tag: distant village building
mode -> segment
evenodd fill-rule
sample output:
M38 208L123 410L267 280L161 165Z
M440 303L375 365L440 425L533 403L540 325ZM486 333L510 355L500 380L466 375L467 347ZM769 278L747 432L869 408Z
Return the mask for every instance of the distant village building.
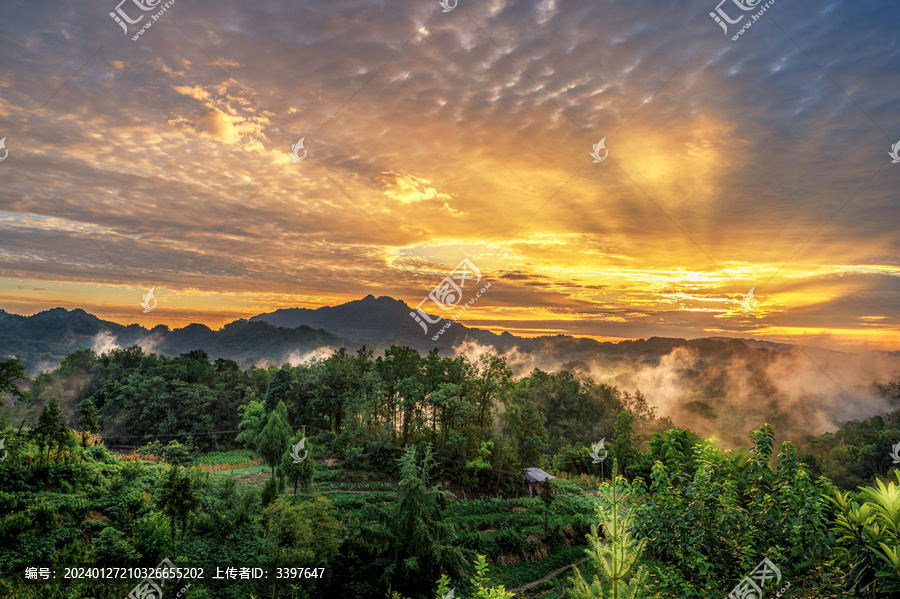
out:
M541 483L545 481L555 479L555 477L547 473L541 469L532 467L533 468L526 468L523 477L528 487L529 493L529 497L533 497L535 492L539 494L541 489Z

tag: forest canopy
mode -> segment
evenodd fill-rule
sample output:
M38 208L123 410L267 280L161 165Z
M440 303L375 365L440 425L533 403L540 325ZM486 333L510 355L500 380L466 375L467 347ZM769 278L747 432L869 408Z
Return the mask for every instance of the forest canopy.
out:
M0 557L0 598L31 587L21 574L32 565L154 565L167 558L185 564L248 563L274 571L304 566L322 574L298 587L271 581L192 584L185 597L266 595L276 597L386 596L419 599L459 588L458 597L557 597L568 588L572 596L721 597L762 563L777 565L785 596L889 596L900 588L899 534L892 522L900 521L900 480L894 474L900 431L900 410L844 424L835 432L793 440L777 438L777 427L764 423L748 434L748 445L730 449L659 417L639 389L624 391L569 370L532 372L516 379L502 357L485 354L474 360L393 346L378 356L364 347L354 354L343 349L303 364L243 369L233 360L211 360L201 349L173 357L146 353L136 346L99 355L90 350L73 351L55 370L30 379L14 359L2 363L6 421L19 423L2 432L11 459L0 462L0 492L4 501L0 540L7 549ZM126 582L84 583L59 581L42 588L43 596L125 596ZM891 403L899 400L897 382L878 388ZM526 467L552 474L533 483L522 478Z

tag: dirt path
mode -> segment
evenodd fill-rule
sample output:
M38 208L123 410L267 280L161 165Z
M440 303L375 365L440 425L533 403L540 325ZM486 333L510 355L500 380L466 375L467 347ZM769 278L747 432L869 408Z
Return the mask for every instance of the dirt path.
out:
M548 575L540 579L536 580L514 589L508 590L511 592L516 592L526 590L540 583L550 579L562 572L568 569L583 563L588 558L584 558L571 564L564 566L552 572Z

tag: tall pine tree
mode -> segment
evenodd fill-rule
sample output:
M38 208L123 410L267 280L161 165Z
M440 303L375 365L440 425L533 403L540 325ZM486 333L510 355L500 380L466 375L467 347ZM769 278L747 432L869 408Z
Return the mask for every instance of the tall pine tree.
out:
M446 505L446 493L436 487L427 487L431 474L436 465L430 446L425 446L421 461L417 459L417 447L412 445L406 448L399 461L401 476L397 500L385 509L373 509L366 515L372 521L361 526L361 541L377 556L371 566L381 574L382 580L401 592L410 596L420 596L433 590L430 581L437 580L442 572L458 572L467 565L464 550L454 543L456 528L444 518Z
M617 475L618 465L615 459L613 465L614 478L611 482L605 483L599 488L601 503L595 508L606 540L600 536L598 526L594 525L588 537L591 546L586 552L591 565L601 576L595 575L590 583L579 569L575 566L575 587L570 595L575 599L644 599L649 597L646 589L647 575L640 561L646 540L636 540L630 532L634 524L633 516L627 505L632 495L626 491L628 483L625 478Z

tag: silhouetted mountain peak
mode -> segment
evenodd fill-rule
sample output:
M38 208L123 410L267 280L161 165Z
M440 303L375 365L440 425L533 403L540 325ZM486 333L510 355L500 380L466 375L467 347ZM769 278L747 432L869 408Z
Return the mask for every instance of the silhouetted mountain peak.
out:
M515 352L555 359L564 355L568 364L587 363L601 356L605 359L657 360L678 347L687 347L697 352L700 362L712 363L738 357L764 360L768 354L792 352L795 346L758 340L723 337L684 339L653 336L647 339L606 342L560 334L529 338L519 337L507 331L498 334L448 320L428 324L427 328L411 316L412 308L402 300L368 294L362 298L338 305L315 308L289 308L234 321L217 331L199 322L171 331L168 326L158 325L148 330L136 324L126 326L101 319L81 309L53 308L28 317L13 314L0 310L3 325L0 339L5 353L18 356L33 374L51 359L60 360L74 350L93 348L100 332L112 333L118 346L127 347L151 337L152 350L174 356L202 348L212 359L231 358L246 366L261 363L279 363L295 360L311 351L344 347L352 351L363 345L378 352L395 344L410 347L424 354L436 347L445 355L454 354L464 342L473 342L500 354Z

